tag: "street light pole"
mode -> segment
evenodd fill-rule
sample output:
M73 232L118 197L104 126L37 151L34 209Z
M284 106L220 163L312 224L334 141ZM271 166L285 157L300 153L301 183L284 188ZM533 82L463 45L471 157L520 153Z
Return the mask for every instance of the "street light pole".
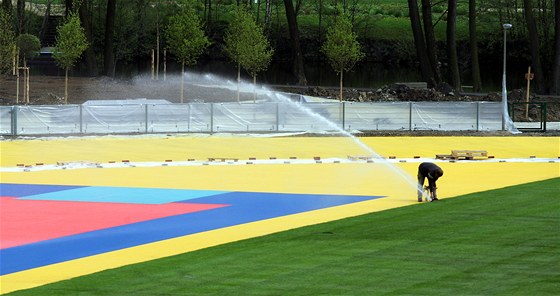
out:
M505 130L505 124L507 119L506 116L508 114L507 105L507 100L506 77L506 45L507 31L512 28L512 24L507 23L502 25L503 29L503 67L502 90L502 130Z

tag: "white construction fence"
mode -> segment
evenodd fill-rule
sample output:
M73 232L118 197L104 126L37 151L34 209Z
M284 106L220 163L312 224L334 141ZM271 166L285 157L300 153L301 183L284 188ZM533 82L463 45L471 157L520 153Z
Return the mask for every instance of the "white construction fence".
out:
M0 106L0 134L14 136L43 135L85 134L160 133L276 132L335 132L343 130L350 132L412 130L459 131L493 131L502 129L502 111L500 102L374 102L370 103L342 102L284 102L202 103L174 104L167 102L128 102L124 101L108 104L102 102L94 104L69 105L21 106Z

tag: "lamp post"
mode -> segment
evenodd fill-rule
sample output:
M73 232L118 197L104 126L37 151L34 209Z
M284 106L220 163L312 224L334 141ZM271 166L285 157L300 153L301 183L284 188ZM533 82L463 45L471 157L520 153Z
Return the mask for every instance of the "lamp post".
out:
M505 130L505 126L507 118L506 117L508 113L507 106L507 101L506 78L506 43L507 31L512 28L512 24L507 23L502 25L503 29L503 67L502 90L502 130Z

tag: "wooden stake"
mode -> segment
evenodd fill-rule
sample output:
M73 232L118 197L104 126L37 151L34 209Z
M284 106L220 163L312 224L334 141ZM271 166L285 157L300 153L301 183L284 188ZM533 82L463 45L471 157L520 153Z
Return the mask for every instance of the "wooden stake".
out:
M16 104L19 104L19 88L20 90L19 83L19 52L17 52L16 59L16 68L15 68L17 80L16 85Z
M23 71L23 102L27 102L27 77L26 64L24 59L24 67L21 67L21 68Z
M20 90L19 84L20 80L19 75L19 67L16 71L16 104L19 104L19 88Z
M534 78L534 74L532 73L531 72L531 66L528 67L528 71L525 75L525 79L527 80L526 102L525 111L525 116L527 120L529 118L528 113L529 106L530 88L530 81Z
M154 55L154 51L152 48L151 53L151 68L152 80L154 80L154 57L155 59Z
M164 62L163 66L164 82L166 79L166 49L164 49Z
M159 60L160 54L159 37L159 33L158 31L157 38L157 46L156 63L156 80L159 80Z
M25 72L26 70L26 75L27 79L26 84L26 101L28 105L30 101L29 95L30 87L30 68L28 67L26 67Z
M16 45L14 45L13 52L12 51L13 57L13 73L14 77L16 75L17 67L17 62L16 62L18 58Z

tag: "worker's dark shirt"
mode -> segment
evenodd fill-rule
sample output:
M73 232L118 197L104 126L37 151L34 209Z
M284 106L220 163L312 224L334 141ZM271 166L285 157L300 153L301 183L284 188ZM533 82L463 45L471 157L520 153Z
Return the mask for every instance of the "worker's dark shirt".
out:
M443 170L438 166L433 163L432 163L426 162L428 163L424 163L420 164L418 171L418 177L420 182L420 179L428 178L428 182L430 190L431 191L433 192L436 187L436 182L441 175L443 175Z

